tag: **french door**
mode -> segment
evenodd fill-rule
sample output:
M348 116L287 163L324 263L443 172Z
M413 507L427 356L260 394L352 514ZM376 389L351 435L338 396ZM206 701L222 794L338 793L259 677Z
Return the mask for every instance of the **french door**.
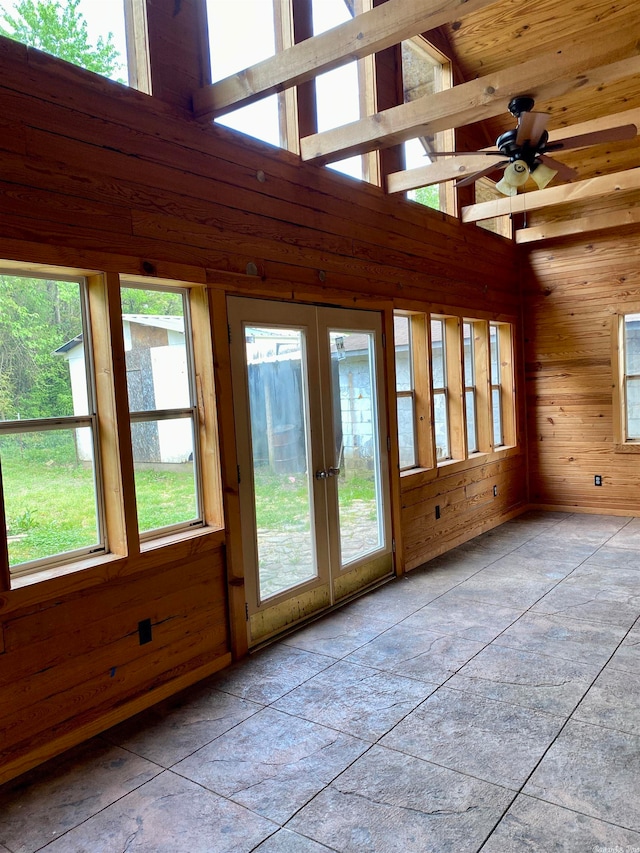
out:
M392 573L392 560L386 420L384 407L381 316L374 312L320 307L229 296L228 302L234 405L240 481L240 498L249 644L255 644Z

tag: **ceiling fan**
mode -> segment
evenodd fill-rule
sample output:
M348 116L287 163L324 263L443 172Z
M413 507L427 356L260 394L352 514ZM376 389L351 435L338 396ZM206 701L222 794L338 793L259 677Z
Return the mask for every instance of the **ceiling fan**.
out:
M550 142L547 127L551 115L533 111L534 99L528 96L513 97L508 106L509 111L517 120L517 127L501 134L497 139L494 148L479 151L429 152L429 157L469 155L487 155L494 159L491 165L456 182L457 187L466 186L499 169L505 170L503 176L496 184L496 188L506 196L516 195L519 188L524 186L530 176L540 189L544 189L557 175L562 181L570 181L578 177L578 172L548 155L552 153L604 143L632 139L637 135L637 127L632 124L581 134ZM503 154L504 159L496 162L495 157Z

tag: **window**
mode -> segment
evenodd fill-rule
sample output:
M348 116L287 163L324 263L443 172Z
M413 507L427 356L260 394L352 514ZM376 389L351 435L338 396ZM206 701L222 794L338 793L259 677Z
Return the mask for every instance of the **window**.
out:
M397 312L394 319L395 337L397 405L400 465L403 472L414 468L429 468L455 461L461 461L475 455L516 444L511 324L466 318Z
M493 434L493 443L495 447L503 445L502 406L501 372L500 367L500 343L498 326L493 323L490 326L491 382L492 410Z
M474 326L472 322L463 322L464 364L465 408L466 416L466 432L467 454L478 452L478 437L476 413L476 379Z
M188 290L124 286L121 290L122 314L134 465L135 487L139 529L143 539L202 523L198 431Z
M66 2L53 4L33 4L36 8L21 15L16 2L3 4L4 9L0 8L0 34L122 83L127 83L127 48L125 32L125 12L123 0L66 0Z
M451 63L437 51L421 35L401 43L404 103L408 103L426 95L442 91L452 86ZM407 169L417 168L432 162L431 152L438 151L453 150L455 146L453 130L438 133L431 137L423 137L410 140L404 143L405 164ZM452 211L454 202L452 188L447 182L411 190L406 194L409 199L437 210Z
M367 60L351 62L333 70L319 75L315 78L317 121L318 133L327 130L356 121L369 112L366 108L366 88L372 86L371 79L367 80ZM313 34L317 35L346 22L358 14L371 8L370 0L357 0L348 4L343 0L312 0ZM366 178L366 158L355 156L329 164L330 168L360 179Z
M635 452L640 449L640 312L614 315L612 363L613 375L613 401L614 439L618 449Z
M372 0L308 0L308 4L295 4L290 0L243 0L239 3L228 0L206 0L212 81L217 82L275 55L294 44L294 14L298 40L323 33L372 8ZM298 89L292 87L278 94L260 98L253 103L233 110L216 118L217 122L277 146L299 152L299 136L332 129L374 112L374 58L370 56L317 75L314 80ZM330 164L330 168L354 177L379 182L376 154L352 157ZM298 119L298 96L301 102L301 120Z
M431 319L431 367L435 438L436 446L436 459L438 463L451 457L449 427L449 400L447 382L447 371L448 365L445 326L445 321L441 319Z
M273 0L243 0L237 3L226 0L206 0L208 27L210 47L212 81L216 82L274 55L276 50L289 45L284 43L284 30L275 10ZM271 95L246 106L233 110L215 121L276 146L287 147L288 131L282 108L284 95Z
M394 320L397 409L399 449L400 470L416 467L415 403L415 394L413 376L413 365L411 337L411 324L410 317L406 315L395 315Z
M10 572L13 577L106 550L100 482L100 463L86 281L82 278L68 280L1 274L0 279L0 459Z

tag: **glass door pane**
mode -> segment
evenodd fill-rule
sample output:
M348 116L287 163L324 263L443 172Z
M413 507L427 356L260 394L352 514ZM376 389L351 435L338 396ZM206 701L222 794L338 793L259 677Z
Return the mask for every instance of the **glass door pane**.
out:
M301 329L246 326L245 331L246 364L248 380L251 453L255 508L259 590L260 601L317 577L318 571L313 532L312 489L308 474L312 467L310 458L305 334Z
M337 489L340 555L340 564L344 566L379 549L384 544L384 522L381 486L375 356L373 332L340 330L329 330L331 361L331 379L334 443L334 459L327 473L334 476Z

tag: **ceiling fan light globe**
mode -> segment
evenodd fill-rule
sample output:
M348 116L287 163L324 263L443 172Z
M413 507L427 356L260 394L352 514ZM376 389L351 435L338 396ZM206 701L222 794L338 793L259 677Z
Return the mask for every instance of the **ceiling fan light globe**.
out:
M543 163L539 163L533 171L532 169L531 176L536 183L539 189L544 189L553 179L558 173L558 172Z
M528 165L524 160L515 160L514 162L510 163L505 170L505 178L509 184L515 187L523 186L528 180L530 172Z
M496 189L501 193L506 196L515 196L517 193L517 186L510 184L505 175L500 181L496 183Z

